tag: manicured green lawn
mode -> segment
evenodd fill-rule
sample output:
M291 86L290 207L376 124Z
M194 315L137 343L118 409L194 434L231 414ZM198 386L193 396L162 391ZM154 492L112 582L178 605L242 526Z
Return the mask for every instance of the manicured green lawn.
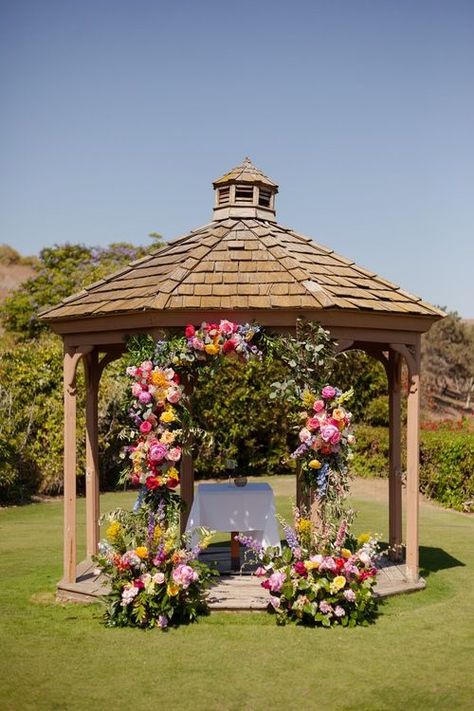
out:
M474 518L423 505L421 513L422 561L428 585L426 591L387 600L376 624L368 628L317 630L294 627L277 628L272 617L262 614L214 614L195 625L171 631L109 630L101 625L101 606L61 605L54 603L53 593L61 572L62 508L60 501L0 510L0 709L7 710L132 709L167 709L209 711L276 709L393 709L473 709L474 690ZM368 497L354 502L360 512L357 529L386 532L386 504ZM102 510L131 503L131 494L107 494L102 497ZM292 490L289 482L272 480L281 512L289 512L288 498L278 495ZM81 523L84 517L84 501L78 505Z

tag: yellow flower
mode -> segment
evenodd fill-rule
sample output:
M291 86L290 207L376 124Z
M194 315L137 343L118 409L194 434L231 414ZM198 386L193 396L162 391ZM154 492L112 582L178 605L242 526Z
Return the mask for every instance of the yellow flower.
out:
M106 536L109 541L113 544L117 543L121 535L123 530L121 524L117 521L113 521L109 526L106 531Z
M169 597L176 596L179 592L179 587L176 583L172 582L169 582L167 586L167 593Z
M367 532L365 533L363 533L358 536L357 541L359 545L362 545L366 543L370 540L371 536L371 534Z
M317 469L321 468L322 465L320 461L316 459L312 459L311 461L310 459L308 466L313 469Z
M338 420L336 421L344 420L345 416L345 410L342 408L335 408L332 414L333 419Z
M165 387L161 387L156 390L154 394L154 397L157 402L163 402L165 401L168 394L169 389Z
M153 536L153 540L155 544L158 544L161 540L164 534L164 532L162 528L158 525L156 525L154 531Z
M298 522L296 527L298 532L302 535L306 535L311 533L311 522L309 519L301 518Z
M140 559L145 559L148 555L148 548L145 546L140 546L135 549L136 556L137 555Z
M306 570L310 571L311 570L316 569L319 567L319 563L315 561L309 561L309 560L304 562L304 567L305 565Z
M159 387L166 387L168 384L168 380L167 378L162 371L154 371L151 376L151 380L153 384Z
M168 477L171 478L179 480L179 472L175 467L171 467L167 472Z
M343 576L336 576L332 582L332 586L337 590L341 589L345 586L346 582L346 578Z
M172 409L168 409L163 412L160 417L160 421L167 424L172 422L175 421L176 417L173 410Z
M212 355L216 355L218 354L220 349L218 345L214 343L210 343L212 344L206 344L205 346L205 350L207 354Z
M314 394L307 390L305 390L303 394L302 399L304 404L307 408L311 408L312 407L314 403L316 398Z
M352 554L351 551L345 548L344 547L341 551L341 553L342 557L346 559L350 558Z

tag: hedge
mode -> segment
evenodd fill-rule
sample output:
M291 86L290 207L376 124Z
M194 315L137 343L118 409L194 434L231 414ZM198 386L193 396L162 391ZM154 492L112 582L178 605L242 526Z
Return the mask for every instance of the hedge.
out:
M474 511L474 433L465 429L461 431L441 430L435 431L422 431L420 445L420 491L431 498L438 501L445 506L462 511ZM351 467L353 474L365 477L384 477L388 476L389 460L389 443L388 428L359 425L356 429L357 444ZM403 439L402 444L402 462L406 462L406 447Z

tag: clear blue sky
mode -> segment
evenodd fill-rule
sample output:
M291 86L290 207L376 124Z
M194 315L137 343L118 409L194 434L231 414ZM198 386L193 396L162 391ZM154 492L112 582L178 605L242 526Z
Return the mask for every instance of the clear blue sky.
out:
M159 231L168 239L210 221L213 198L210 182L248 156L281 186L277 204L277 219L429 300L474 318L474 1L374 0L313 1L243 0L236 2L196 0L0 0L0 134L1 138L0 239L26 254L37 253L42 246L68 241L104 245L117 240L146 244L148 232Z

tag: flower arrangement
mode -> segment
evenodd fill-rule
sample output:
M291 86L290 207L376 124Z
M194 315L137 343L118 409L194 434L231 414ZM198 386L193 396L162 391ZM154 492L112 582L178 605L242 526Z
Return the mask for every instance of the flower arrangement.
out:
M217 573L198 561L199 551L206 547L210 539L210 533L203 530L200 545L190 550L187 546L188 540L180 537L178 519L170 524L166 519L165 507L161 505L155 513L148 506L135 513L118 510L109 515L109 523L106 533L106 541L101 542L99 555L95 558L99 569L108 578L112 590L106 598L105 622L109 626L133 626L145 628L157 627L163 629L183 623L191 622L207 611L205 592Z
M335 541L320 548L320 541L313 533L311 520L295 508L295 518L293 527L283 522L286 539L286 544L281 551L277 548L262 549L259 545L247 537L239 539L253 551L259 564L255 574L263 579L261 585L270 592L269 611L276 614L278 625L293 621L303 624L330 627L336 625L347 627L366 625L376 617L377 601L372 591L376 579L377 539L369 534L363 534L356 539L349 534L347 521L341 523Z
M306 390L302 397L305 410L301 413L305 423L299 433L300 446L291 454L293 458L302 460L302 472L308 485L315 488L320 500L326 496L331 472L345 473L346 465L351 456L350 446L355 442L355 438L351 431L351 413L345 409L344 405L352 395L352 391L344 392L330 385L326 385L317 393Z

